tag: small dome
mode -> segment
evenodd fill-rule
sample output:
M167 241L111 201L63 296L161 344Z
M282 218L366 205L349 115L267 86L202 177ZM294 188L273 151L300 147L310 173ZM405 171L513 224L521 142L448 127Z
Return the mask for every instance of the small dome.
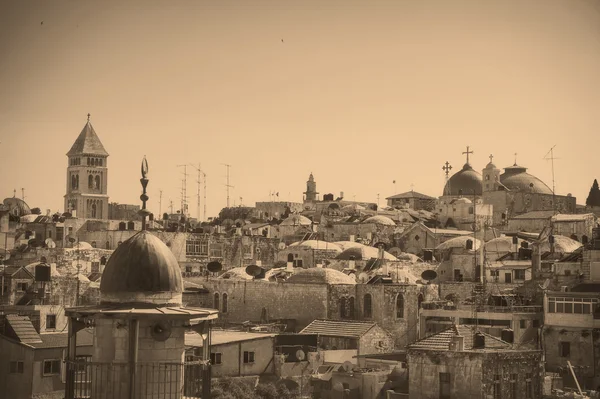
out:
M482 195L482 178L480 174L472 168L470 164L466 163L463 168L452 176L450 178L446 184L444 190L443 195L457 196L460 195L473 195L474 191L476 195Z
M575 251L583 245L581 243L568 237L560 235L554 235L554 252L561 253L571 253ZM551 246L547 238L540 246L540 252L542 253L551 251Z
M25 201L21 199L16 197L11 197L13 198L8 198L4 199L3 204L8 207L11 214L15 216L23 216L31 214L31 210Z
M526 172L527 168L519 166L515 164L515 165L505 168L505 172L500 177L500 182L511 191L520 191L547 194L552 194L552 191L546 184L536 177Z
M336 259L341 260L367 260L373 258L379 258L379 248L363 245L365 244L359 244L355 246L347 246L346 249L337 256ZM389 260L397 260L397 258L388 252L384 251L384 259Z
M453 202L457 203L470 204L473 202L469 199L464 197L462 197L457 199Z
M309 226L312 224L311 220L306 217L302 215L296 214L292 214L287 218L283 221L282 221L280 225L285 226Z
M486 165L486 169L497 169L496 165L491 162L490 162Z
M109 259L103 273L100 288L102 302L117 302L121 303L136 302L149 302L156 305L161 304L181 304L181 294L183 290L182 278L179 264L170 249L157 237L146 231L141 231L118 246ZM163 295L168 292L172 295Z
M390 218L386 216L380 215L375 215L377 216L372 216L364 220L363 223L370 223L389 226L394 226L396 225L394 221Z
M308 269L302 269L297 271L287 279L286 283L313 283L336 284L356 284L355 278L333 269L325 268L310 268Z
M480 240L475 239L471 236L465 235L467 236L463 236L455 237L444 242L439 245L434 249L439 250L446 250L454 248L466 248L466 244L468 240L473 241L473 250L479 250Z
M301 241L292 243L288 247L308 248L316 250L327 250L334 251L338 253L342 253L342 248L334 243L325 241L311 240Z

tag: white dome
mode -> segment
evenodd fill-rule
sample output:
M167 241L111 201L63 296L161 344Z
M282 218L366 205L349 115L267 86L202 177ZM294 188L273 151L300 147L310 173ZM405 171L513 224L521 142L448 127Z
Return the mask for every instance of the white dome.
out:
M364 220L363 223L370 223L383 225L392 226L396 226L396 223L390 218L386 216L380 215L375 215L377 216L372 216Z
M289 245L289 247L309 248L316 250L328 250L337 252L341 253L343 249L339 246L334 243L328 242L326 241L310 240L305 241L295 242Z
M287 218L283 221L282 221L280 225L285 226L294 226L298 225L303 226L309 226L312 224L311 220L306 217L302 215L296 214L292 214Z
M473 241L473 250L478 250L480 245L480 240L479 240L467 235L468 236L461 236L450 239L439 245L434 249L439 250L447 250L453 248L466 248L466 242L469 240Z

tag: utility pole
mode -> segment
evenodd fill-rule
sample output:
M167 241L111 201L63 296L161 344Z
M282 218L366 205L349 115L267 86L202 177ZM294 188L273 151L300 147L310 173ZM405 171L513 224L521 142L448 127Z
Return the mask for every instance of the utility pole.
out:
M184 169L183 176L184 174L184 179L182 180L181 199L181 213L184 217L186 215L187 203L187 175L188 177L187 170L187 166L188 165L185 164L181 165L177 165L177 167L183 167Z
M170 200L170 214L173 214L173 202L174 201Z
M555 197L555 181L554 164L554 160L560 158L555 158L553 154L553 150L556 146L555 144L544 157L545 160L550 160L551 162L552 178L552 192L553 196L552 199L553 210L556 214ZM550 158L548 158L548 155L550 155Z
M159 216L162 220L162 195L163 191L161 189L159 192Z
M197 181L198 186L197 187L197 215L198 221L202 220L206 220L206 174L202 171L201 167L201 163L199 163L197 168L195 165L191 164L189 165L197 170L198 174ZM201 186L203 182L204 177L204 218L201 218Z
M229 209L230 205L230 188L234 188L234 186L230 185L230 171L231 165L227 164L221 164L225 166L227 170L226 183L227 201L227 206Z
M207 177L206 173L202 172L203 180L203 220L206 221L207 219L207 202L206 198L207 194L207 184L206 186Z

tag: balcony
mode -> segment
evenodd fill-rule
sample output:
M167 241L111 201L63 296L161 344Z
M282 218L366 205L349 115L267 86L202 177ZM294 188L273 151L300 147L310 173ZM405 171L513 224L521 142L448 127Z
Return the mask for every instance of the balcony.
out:
M177 399L200 398L202 390L202 373L206 362L200 361L181 363L138 363L134 372L128 363L104 363L84 361L68 361L64 364L66 371L66 399L141 399L152 398ZM130 390L129 386L133 387L133 394ZM130 381L135 381L131 385Z
M449 304L445 301L441 301L439 302L431 302L423 303L423 310L437 310L460 311L471 311L497 313L539 313L543 312L543 306L505 306L483 305L467 304L463 303L459 304Z

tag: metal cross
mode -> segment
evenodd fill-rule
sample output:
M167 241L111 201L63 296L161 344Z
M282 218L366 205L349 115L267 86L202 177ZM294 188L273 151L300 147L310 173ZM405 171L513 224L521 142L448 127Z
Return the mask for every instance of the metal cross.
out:
M469 154L473 154L473 151L470 151L469 148L471 147L467 146L467 151L462 153L462 154L466 154L467 158L467 165L469 162Z
M489 159L490 157L490 163L494 162L493 161L493 154L490 154Z
M446 176L448 176L450 171L452 168L452 167L447 160L445 164L442 168L445 172Z
M89 123L91 115L89 112L87 115L87 120Z
M515 161L514 165L517 165L517 153L514 153L515 159Z

